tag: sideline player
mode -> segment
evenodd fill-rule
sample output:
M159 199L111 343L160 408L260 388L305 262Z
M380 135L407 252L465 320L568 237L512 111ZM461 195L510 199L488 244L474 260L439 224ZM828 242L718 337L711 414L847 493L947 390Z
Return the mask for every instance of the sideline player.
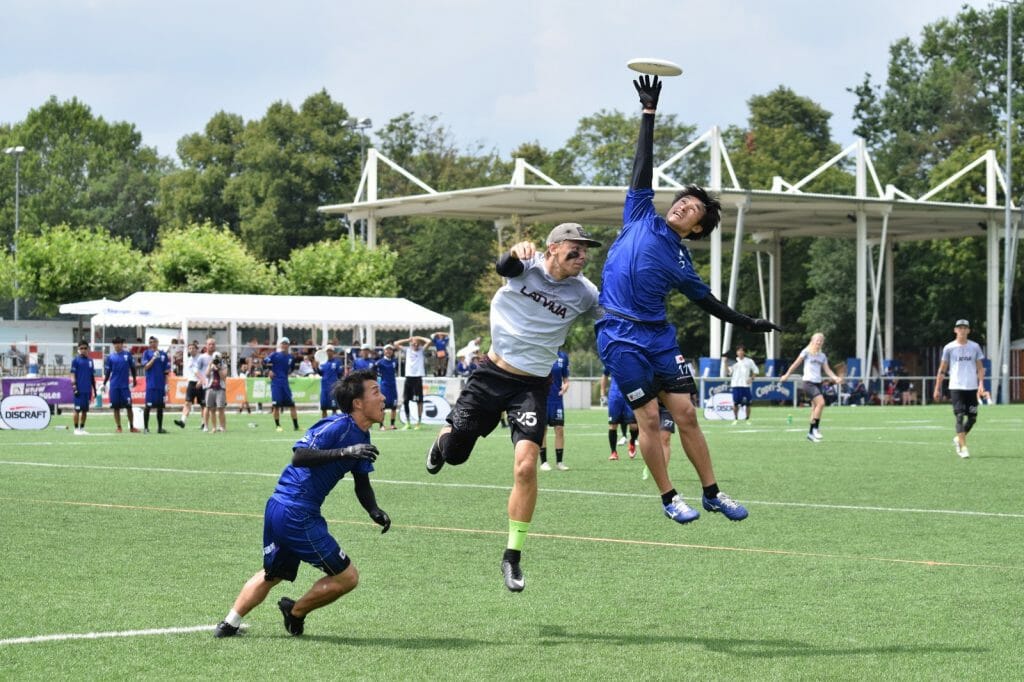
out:
M726 375L731 377L730 384L733 402L734 419L731 424L738 424L739 409L741 405L746 407L745 421L750 419L752 404L752 392L751 388L754 376L759 375L759 370L755 362L747 356L745 346L739 344L736 349L736 362L731 366L727 364L728 356L723 356L722 360Z
M425 375L425 364L424 353L426 344L430 344L430 339L422 336L411 336L411 337L393 342L395 347L401 349L407 344L405 370L405 378L403 392L403 409L406 419L403 431L412 428L417 430L421 428L422 421L424 397L423 390L423 379ZM412 421L409 406L410 402L417 402L417 420L414 426Z
M321 376L320 404L322 417L327 417L328 410L337 415L338 406L334 400L332 391L335 384L340 378L344 372L344 361L337 355L335 345L328 345L325 350L328 359L322 363L318 363L315 369Z
M376 361L375 368L377 372L382 393L385 399L385 409L390 411L390 430L396 430L397 404L397 378L398 361L395 355L395 346L389 343L384 346L383 356ZM379 430L384 430L385 426L382 421Z
M284 469L266 506L264 515L263 568L246 582L225 619L215 627L214 636L220 639L238 634L242 618L262 602L281 580L295 581L300 562L306 562L326 573L297 601L284 597L277 602L284 619L285 630L292 636L303 635L305 617L312 611L330 604L357 586L359 577L355 565L329 532L321 511L325 498L347 473L351 473L356 497L373 521L386 533L392 524L389 516L378 507L369 477L378 452L370 441L370 427L383 419L383 399L373 372L355 371L336 384L334 396L343 413L318 420L294 446L292 462Z
M141 360L145 374L146 381L143 432L149 433L150 409L156 407L158 434L166 434L167 432L163 427L163 418L166 401L167 376L170 371L170 362L167 353L158 349L158 339L154 336L149 336L147 349L143 352Z
M822 369L826 372L839 387L842 383L842 379L836 375L829 365L826 354L822 352L825 337L823 333L819 332L813 334L807 347L802 350L797 358L779 379L779 384L784 383L797 367L803 362L803 391L811 401L811 412L810 423L807 439L812 442L820 442L823 438L820 432L820 422L826 403L822 390Z
M546 408L547 414L547 425L554 429L555 439L556 469L566 471L570 468L563 463L564 447L564 432L565 414L563 397L569 387L569 357L565 352L560 350L557 354L558 358L553 364L551 370L550 388L548 392ZM539 453L541 465L540 469L544 471L550 471L551 467L547 460L547 430L546 427Z
M955 322L954 332L957 337L943 348L933 397L936 402L941 398L943 376L949 371L949 391L956 422L956 435L953 439L955 450L959 457L968 459L969 453L966 442L966 437L976 423L979 400L985 396L984 380L985 372L983 361L984 354L979 344L968 338L970 331L969 320L960 319Z
M616 437L620 426L629 431L628 454L631 460L636 457L636 443L638 436L638 428L634 414L614 379L610 377L609 369L605 368L600 381L601 393L607 402L608 420L608 437L610 452L609 461L615 461L619 460ZM622 440L618 444L625 444L625 435Z
M497 426L502 410L507 411L514 452L514 482L508 502L509 539L500 565L506 587L515 593L523 590L526 584L520 566L521 553L537 502L537 460L546 425L546 397L551 368L573 322L582 315L590 316L598 310L598 289L581 274L590 246L601 246L577 223L562 223L548 234L546 251L540 253L530 241L519 242L497 260L496 272L507 280L492 298L490 309L491 346L485 361L469 376L444 427L427 454L427 473L437 474L445 463L460 465L468 459L478 438L488 436Z
M263 362L270 367L269 374L271 380L272 414L277 432L283 431L280 422L280 412L282 408L290 408L290 412L294 430L299 430L296 408L288 380L293 364L293 360L290 351L290 338L283 337L279 340L277 350L266 357Z
M84 339L78 343L78 355L72 360L71 367L74 385L74 408L73 419L75 435L88 435L85 429L87 414L92 400L96 393L95 376L92 359L88 357L89 345Z
M201 415L205 410L203 391L199 384L198 370L200 357L198 343L194 340L188 343L187 353L183 360L183 373L187 383L185 398L185 404L183 405L180 419L174 420L174 424L184 429L193 404L198 405Z
M703 489L702 504L706 510L721 513L734 522L746 518L748 511L719 490L707 445L689 394L695 390L695 382L678 344L675 327L667 322L666 299L671 290L678 290L707 313L752 332L769 332L778 328L769 320L757 320L738 312L718 300L696 272L684 241L704 238L718 227L720 203L701 188L691 184L676 194L663 218L656 212L652 187L654 123L661 83L657 77L643 76L634 83L643 108L631 183L624 205L624 225L608 252L602 276L601 304L606 313L596 326L599 355L632 407L639 427L639 448L658 488L666 516L682 524L700 517L677 493L671 481L660 449L657 398L662 400L678 426L684 451L697 471Z
M125 408L131 433L139 433L139 429L134 428L131 389L137 383L136 372L136 366L132 354L124 348L124 339L116 336L112 341L114 350L105 358L103 388L105 393L109 382L109 404L113 410L117 434L122 432L120 413L121 408ZM129 387L129 374L131 378Z

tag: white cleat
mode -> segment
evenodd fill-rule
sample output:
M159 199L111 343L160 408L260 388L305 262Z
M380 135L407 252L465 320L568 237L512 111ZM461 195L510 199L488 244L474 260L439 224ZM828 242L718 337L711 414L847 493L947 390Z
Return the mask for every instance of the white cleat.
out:
M544 462L539 466L540 470L545 471L551 471L551 467L549 463L548 462Z
M568 471L569 467L565 464L563 462L559 462L556 464L556 468L561 471Z

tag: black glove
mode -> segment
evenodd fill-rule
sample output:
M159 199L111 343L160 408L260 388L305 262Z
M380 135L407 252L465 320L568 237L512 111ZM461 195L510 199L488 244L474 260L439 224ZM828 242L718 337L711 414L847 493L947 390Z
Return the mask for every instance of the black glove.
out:
M652 77L648 75L644 75L633 81L633 83L639 95L642 106L646 109L656 109L662 85L657 76Z
M391 520L387 513L379 508L377 508L370 512L370 516L373 521L382 527L381 535L382 534L386 533L389 529L391 525Z
M765 333L776 331L782 332L783 329L767 319L760 318L758 319L753 319L746 327L747 331Z
M374 462L379 454L378 450L374 445L367 443L362 443L343 448L341 452L342 457L354 459L365 459Z

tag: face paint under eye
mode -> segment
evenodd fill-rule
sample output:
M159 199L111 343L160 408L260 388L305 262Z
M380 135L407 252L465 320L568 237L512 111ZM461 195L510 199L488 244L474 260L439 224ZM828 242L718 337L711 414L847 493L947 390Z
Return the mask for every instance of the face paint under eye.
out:
M573 249L566 254L565 259L566 261L573 260L580 257L580 251L576 249Z

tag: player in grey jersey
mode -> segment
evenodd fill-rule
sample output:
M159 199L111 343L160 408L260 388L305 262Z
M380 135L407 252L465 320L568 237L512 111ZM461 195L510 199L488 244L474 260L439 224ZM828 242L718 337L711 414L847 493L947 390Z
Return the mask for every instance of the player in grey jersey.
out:
M956 421L956 435L953 439L955 451L962 458L969 458L969 453L966 443L966 437L976 423L979 400L984 394L984 379L985 371L983 363L984 354L979 344L969 339L970 329L969 320L959 319L955 324L954 331L957 338L943 348L940 365L937 374L933 397L937 402L941 397L943 378L948 369L950 396Z
M429 474L437 474L445 463L457 465L467 461L478 438L487 436L497 426L502 410L507 411L514 452L514 481L508 504L509 540L500 566L507 589L519 593L526 585L519 565L521 552L537 500L537 461L546 426L546 399L552 366L574 320L585 315L597 316L599 290L580 273L587 258L588 247L599 246L578 223L564 223L554 228L548 236L546 251L538 254L532 242L519 242L497 260L496 271L507 280L492 299L490 313L492 345L483 363L469 377L444 427L427 454L426 467Z

